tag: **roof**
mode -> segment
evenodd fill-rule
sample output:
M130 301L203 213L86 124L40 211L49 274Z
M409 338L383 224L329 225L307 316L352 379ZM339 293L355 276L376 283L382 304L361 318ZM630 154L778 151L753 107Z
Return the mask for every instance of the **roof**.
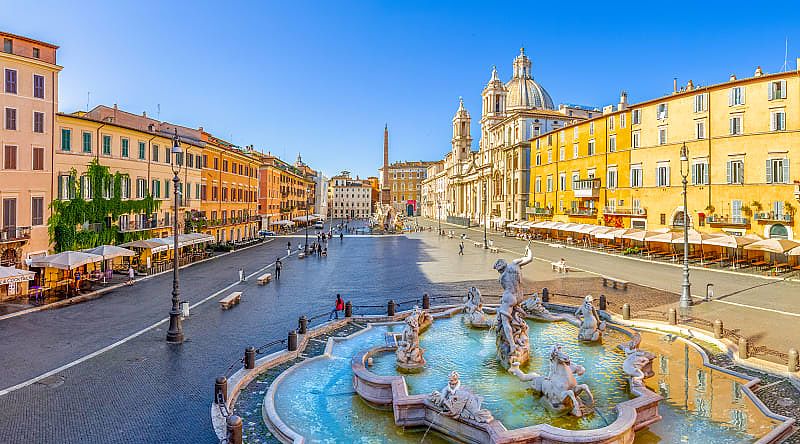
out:
M4 36L9 37L16 39L22 40L39 45L48 47L54 49L58 49L59 46L46 42L38 40L28 37L6 32L0 31L0 36Z

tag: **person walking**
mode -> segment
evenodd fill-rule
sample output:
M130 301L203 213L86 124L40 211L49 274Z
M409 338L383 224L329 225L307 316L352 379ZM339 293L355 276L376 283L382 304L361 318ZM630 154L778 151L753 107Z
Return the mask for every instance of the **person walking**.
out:
M280 259L281 258L277 258L275 262L275 266L276 280L280 279L281 272L282 268L282 263Z
M128 279L127 284L129 285L133 285L134 283L135 272L132 266L133 265L129 265L128 274Z
M464 246L464 242L462 241L460 241L459 246L459 255L462 255L463 257Z
M291 254L291 241L288 241L287 244L287 256L290 256Z
M344 310L344 302L340 295L341 294L337 294L334 310L331 313L328 320L333 320L334 318L338 320L339 318L338 312Z

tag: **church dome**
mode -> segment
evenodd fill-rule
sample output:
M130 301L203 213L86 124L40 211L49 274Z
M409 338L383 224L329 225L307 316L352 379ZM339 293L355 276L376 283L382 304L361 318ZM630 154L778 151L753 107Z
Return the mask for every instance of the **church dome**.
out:
M506 110L523 109L543 109L554 110L555 107L551 97L544 88L532 79L531 70L531 60L524 54L524 47L515 59L513 67L513 77L505 86L507 91L506 102Z

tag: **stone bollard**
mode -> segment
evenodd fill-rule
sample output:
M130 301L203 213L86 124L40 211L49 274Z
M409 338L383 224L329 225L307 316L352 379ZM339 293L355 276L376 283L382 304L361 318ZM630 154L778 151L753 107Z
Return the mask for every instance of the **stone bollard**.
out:
M714 297L714 284L712 283L708 283L706 287L706 294L705 301L707 302L713 299Z
M546 287L542 289L542 294L541 299L543 303L548 303L549 301L549 291Z
M796 372L800 371L800 361L798 353L798 350L794 348L790 348L788 352L788 372Z
M387 304L387 314L390 318L391 317L395 316L396 310L396 304L394 300L389 300Z
M722 339L723 337L724 328L723 321L722 321L718 319L714 321L714 337L717 339Z
M252 369L255 367L255 363L256 349L250 346L245 349L244 358L244 363L245 369Z
M424 293L422 299L422 308L425 309L430 309L430 298L428 294L426 293Z
M602 310L606 310L607 308L607 303L606 296L602 294L601 294L599 298L599 309Z
M219 404L220 402L225 403L227 402L227 378L224 376L220 376L216 379L214 389L214 402Z
M668 312L668 320L670 325L677 325L677 312L674 308L670 308Z
M738 341L738 357L741 359L745 359L749 358L749 346L748 339L744 337L740 337Z
M288 335L287 344L287 350L291 352L292 351L296 351L298 347L298 340L297 331L293 330L289 331Z
M298 326L298 333L301 334L307 334L308 322L307 316L303 315L299 317Z
M243 425L242 419L236 415L232 415L227 418L226 429L227 444L242 444L243 435L242 431Z
M352 303L349 301L348 300L345 304L345 317L348 318L352 317Z
M629 320L630 318L630 308L629 304L625 303L622 307L622 315L624 320Z

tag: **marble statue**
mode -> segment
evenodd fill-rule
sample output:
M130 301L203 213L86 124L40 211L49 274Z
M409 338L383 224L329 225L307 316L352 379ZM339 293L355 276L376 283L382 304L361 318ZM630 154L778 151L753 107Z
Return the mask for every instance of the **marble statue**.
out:
M641 341L641 335L635 331L630 341L616 346L625 353L626 358L623 364L623 372L629 376L632 388L642 387L644 378L653 377L652 362L656 356L653 353L638 349Z
M473 327L480 328L488 328L492 326L493 322L484 312L481 300L481 292L474 286L468 290L467 294L464 298L464 310L465 314L464 321Z
M427 329L433 322L433 318L431 314L426 311L415 305L408 317L417 317L417 324L419 327L419 331L421 332Z
M525 318L525 312L519 307L524 298L521 280L521 268L531 262L533 257L529 241L525 257L519 258L508 263L503 259L498 259L495 263L493 268L501 274L499 279L503 292L495 321L497 354L501 364L504 368L508 368L513 363L523 364L528 361L530 352L529 347L528 328Z
M547 402L548 407L557 412L565 412L569 410L572 415L580 418L583 414L584 402L579 398L582 393L588 394L590 406L595 402L591 392L586 384L578 384L575 375L582 376L586 369L582 366L571 363L570 357L563 352L560 345L554 345L550 354L550 367L548 376L542 376L534 372L525 373L520 370L518 363L514 363L507 371L525 382L529 382L529 387L537 394L541 395Z
M541 299L538 293L533 293L531 297L522 302L520 306L525 313L526 317L532 319L543 321L556 321L564 319L564 317L550 313L548 309L544 307Z
M423 356L424 350L420 347L419 340L419 317L409 315L405 320L405 326L400 339L397 341L396 358L396 364L399 370L409 372L414 372L421 371L426 362Z
M493 420L491 413L487 410L481 408L482 398L462 386L457 371L452 371L449 376L447 385L443 388L441 392L437 391L432 392L428 399L434 407L440 409L442 414L454 418L460 418L482 423L487 423Z
M606 327L606 321L602 320L592 303L594 298L591 295L587 295L584 300L581 306L576 310L575 315L580 321L580 327L578 339L585 342L594 342L601 341L603 333Z

